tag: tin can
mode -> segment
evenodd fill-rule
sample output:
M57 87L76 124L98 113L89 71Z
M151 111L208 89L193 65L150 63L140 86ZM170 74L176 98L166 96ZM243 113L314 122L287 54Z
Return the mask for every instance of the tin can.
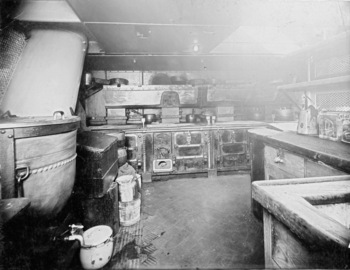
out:
M85 85L91 85L92 81L92 74L89 72L88 71L85 75Z
M318 118L319 128L319 137L325 139L336 141L340 141L347 142L348 132L348 123L350 119L350 112L340 112L332 111L330 112L326 111L320 113Z

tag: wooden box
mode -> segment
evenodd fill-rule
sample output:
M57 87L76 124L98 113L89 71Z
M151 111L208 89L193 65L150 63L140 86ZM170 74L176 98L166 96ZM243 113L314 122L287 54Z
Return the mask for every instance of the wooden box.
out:
M118 233L119 227L119 213L118 186L117 182L113 182L109 187L105 195L99 198L89 198L81 194L77 195L75 203L76 210L80 215L81 220L84 227L84 231L94 226L101 225L105 225L110 226L113 230L114 235Z
M111 184L116 178L118 171L118 147L117 143L118 141L116 137L105 135L105 134L88 131L85 131L78 134L77 143L77 152L78 156L77 161L77 176L76 189L83 191L85 196L92 198L99 198L104 196Z

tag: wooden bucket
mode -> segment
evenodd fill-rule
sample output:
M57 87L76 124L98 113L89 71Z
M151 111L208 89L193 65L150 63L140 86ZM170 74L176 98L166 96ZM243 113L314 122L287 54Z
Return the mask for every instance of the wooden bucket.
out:
M122 226L130 226L135 224L140 220L141 204L141 195L142 194L138 193L138 198L130 202L119 202L119 215L120 219L119 219L121 227Z
M0 171L3 198L26 197L30 199L31 203L29 210L32 215L39 216L53 217L61 211L71 194L74 184L76 168L76 135L80 119L77 117L71 117L68 119L60 119L54 120L48 117L38 117L36 118L11 118L0 121L0 151L2 154L0 160L3 165L4 170Z
M84 229L88 229L94 226L101 225L106 225L110 226L113 230L114 234L117 234L119 229L119 215L118 192L118 184L115 182L113 182L107 192L103 197L99 198L89 198L82 194L78 194L75 198L75 206L78 207L77 210L81 216L81 219L84 226Z

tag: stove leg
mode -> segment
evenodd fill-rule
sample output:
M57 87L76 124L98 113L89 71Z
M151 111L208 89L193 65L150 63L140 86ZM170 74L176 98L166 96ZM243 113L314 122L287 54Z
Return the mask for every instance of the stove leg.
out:
M208 169L208 178L212 178L210 179L215 178L217 177L217 169Z
M152 174L148 172L145 172L141 174L142 178L142 182L145 183L147 183L152 182L152 178L151 180Z

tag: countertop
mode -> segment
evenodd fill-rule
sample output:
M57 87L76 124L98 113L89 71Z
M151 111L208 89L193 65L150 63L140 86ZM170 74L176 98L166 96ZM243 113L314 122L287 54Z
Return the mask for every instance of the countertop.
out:
M284 224L301 239L307 243L311 249L328 248L335 246L343 248L350 248L350 232L349 228L334 219L320 210L314 205L343 203L350 204L350 175L345 176L335 176L277 180L257 181L252 183L252 197L257 201L269 212ZM344 216L349 214L344 211Z
M218 122L214 124L210 125L202 123L179 123L155 124L145 125L145 129L140 125L124 125L123 126L117 125L92 126L88 129L94 131L103 130L123 130L129 132L145 132L159 130L172 130L180 128L182 129L186 128L186 130L191 130L191 129L195 130L202 129L220 129L233 127L234 128L247 128L262 127L268 125L264 122L250 121L232 121L230 122Z
M350 144L322 139L316 136L310 136L297 134L296 132L290 131L283 131L285 132L264 128L260 128L256 129L249 129L248 132L249 137L255 138L273 146L281 148L306 157L317 162L325 164L345 172L350 173Z
M276 122L267 122L268 125L273 129L280 131L296 131L298 126L298 121L278 122L274 121Z

